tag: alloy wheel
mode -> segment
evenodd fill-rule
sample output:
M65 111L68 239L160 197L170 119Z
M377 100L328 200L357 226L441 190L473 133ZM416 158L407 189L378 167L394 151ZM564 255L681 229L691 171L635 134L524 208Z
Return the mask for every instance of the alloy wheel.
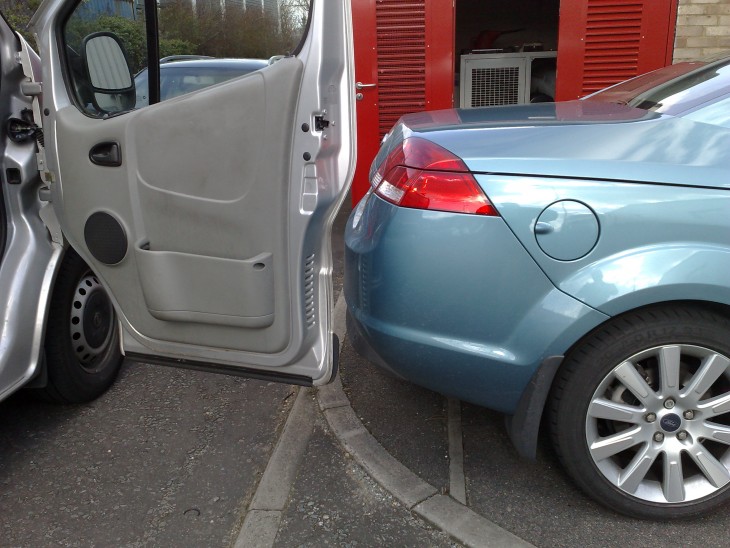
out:
M653 347L639 352L614 367L599 385L590 400L585 422L585 431L589 454L601 474L618 489L631 496L652 503L686 503L712 495L730 484L730 358L711 349L695 345L672 344Z

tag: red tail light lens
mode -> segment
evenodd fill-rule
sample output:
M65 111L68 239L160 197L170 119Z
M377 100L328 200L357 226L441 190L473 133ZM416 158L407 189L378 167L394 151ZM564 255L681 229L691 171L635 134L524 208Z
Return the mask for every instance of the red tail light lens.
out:
M405 139L398 148L394 149L381 165L374 177L372 183L378 196L396 205L409 208L493 216L498 216L497 211L482 191L475 179L461 159L445 149L429 141L416 137Z

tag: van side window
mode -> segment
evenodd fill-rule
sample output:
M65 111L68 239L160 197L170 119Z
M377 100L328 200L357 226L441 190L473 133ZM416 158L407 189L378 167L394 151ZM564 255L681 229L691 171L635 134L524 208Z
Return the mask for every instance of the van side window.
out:
M81 0L66 20L63 30L68 75L77 106L88 115L98 117L144 107L156 102L196 91L263 68L280 57L295 54L305 36L310 10L310 0ZM124 52L133 81L133 93L98 93L89 71L85 47L89 37L107 32L117 38Z

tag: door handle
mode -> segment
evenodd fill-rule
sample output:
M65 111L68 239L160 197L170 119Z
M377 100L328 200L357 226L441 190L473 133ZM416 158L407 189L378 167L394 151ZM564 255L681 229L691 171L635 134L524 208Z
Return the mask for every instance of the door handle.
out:
M122 158L120 145L116 142L104 142L96 145L89 151L89 158L92 163L96 165L110 167L118 167L122 165Z
M357 82L355 86L356 86L356 89L361 90L367 88L373 88L377 86L378 85L374 83L364 84L361 82Z

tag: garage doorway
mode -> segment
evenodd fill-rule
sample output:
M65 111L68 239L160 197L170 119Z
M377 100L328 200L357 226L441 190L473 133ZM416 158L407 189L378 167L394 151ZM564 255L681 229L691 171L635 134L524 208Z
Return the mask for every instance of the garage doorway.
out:
M559 0L455 0L455 34L454 38L455 66L454 106L466 108L554 100L560 5Z
M383 136L403 113L460 107L464 108L536 101L577 99L604 87L671 63L678 0L407 0L352 0L356 64L358 133L358 161L352 192L353 204L369 189L368 169ZM476 96L481 102L463 104L468 89L470 103ZM462 71L464 56L474 64Z

